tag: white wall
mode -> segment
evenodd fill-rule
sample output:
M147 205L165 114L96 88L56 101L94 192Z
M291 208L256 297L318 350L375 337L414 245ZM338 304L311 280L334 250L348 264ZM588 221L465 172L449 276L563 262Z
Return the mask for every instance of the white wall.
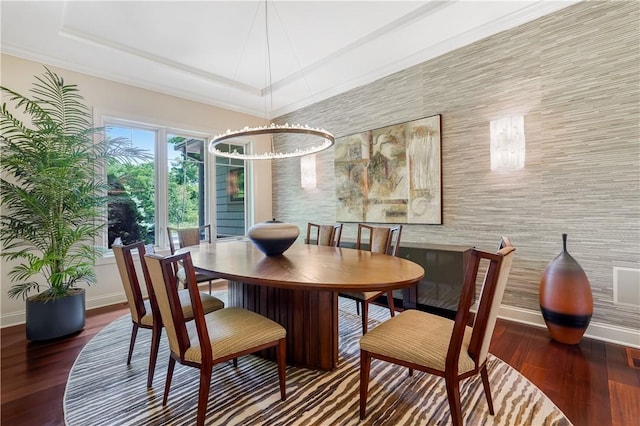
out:
M265 125L264 119L182 99L50 66L51 70L63 77L67 83L76 84L88 105L93 108L99 122L101 115L116 117L177 129L196 131L203 134L212 136L230 128ZM96 285L87 288L87 308L93 308L123 301L125 297L113 257L99 259L96 269L98 280ZM27 96L36 75L41 76L45 70L42 64L7 55L0 55L1 84ZM255 198L252 210L254 223L270 219L272 214L271 195L271 166L269 161L253 162L252 184ZM12 266L3 259L0 265L0 326L7 326L23 322L25 305L22 299L10 299L6 293L12 284L6 275ZM256 152L260 152L268 146L255 147Z

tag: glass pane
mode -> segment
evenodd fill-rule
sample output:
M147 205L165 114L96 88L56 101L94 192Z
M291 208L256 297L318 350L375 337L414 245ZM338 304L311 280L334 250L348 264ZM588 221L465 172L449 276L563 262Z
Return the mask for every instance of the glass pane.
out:
M176 135L168 135L168 210L169 226L183 228L205 225L204 151L204 140L184 137Z
M155 244L155 152L156 132L144 129L114 126L106 126L107 137L112 138L118 137L128 139L132 145L146 150L153 158L143 161L135 161L131 164L109 164L107 168L107 177L109 186L108 197L108 247L110 248L116 238L120 238L124 245L143 240L147 244Z

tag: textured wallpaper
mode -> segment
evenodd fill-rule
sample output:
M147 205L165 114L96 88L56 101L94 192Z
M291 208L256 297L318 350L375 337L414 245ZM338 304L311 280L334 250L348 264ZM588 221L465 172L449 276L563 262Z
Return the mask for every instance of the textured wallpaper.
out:
M613 304L613 267L640 268L640 1L582 2L534 21L490 37L395 74L282 117L282 122L304 123L328 129L338 137L436 114L442 114L443 225L405 225L403 241L472 245L485 250L494 250L501 235L508 235L518 249L503 304L539 312L538 285L545 267L562 249L561 233L568 233L568 251L583 266L590 280L594 297L594 322L636 329L640 326L640 309ZM295 223L305 230L307 221L333 223L336 217L333 149L317 154L317 189L301 189L299 159L273 161L274 217ZM525 116L526 158L525 169L507 172L490 171L489 121L512 113ZM355 238L356 224L346 224L343 238ZM285 145L295 141L281 140Z

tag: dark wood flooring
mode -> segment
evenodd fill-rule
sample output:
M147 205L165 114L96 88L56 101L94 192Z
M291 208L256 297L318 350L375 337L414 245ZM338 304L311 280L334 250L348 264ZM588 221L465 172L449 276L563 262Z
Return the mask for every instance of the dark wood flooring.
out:
M510 322L499 320L492 341L491 352L518 370L553 400L575 426L623 426L640 424L640 369L629 367L626 348L620 346L584 338L579 345L569 346L551 341L546 330ZM1 369L0 374L1 388L0 425L64 425L62 401L69 370L83 346L100 330L112 321L128 312L125 303L88 311L86 328L74 336L48 342L27 342L24 325L1 329Z

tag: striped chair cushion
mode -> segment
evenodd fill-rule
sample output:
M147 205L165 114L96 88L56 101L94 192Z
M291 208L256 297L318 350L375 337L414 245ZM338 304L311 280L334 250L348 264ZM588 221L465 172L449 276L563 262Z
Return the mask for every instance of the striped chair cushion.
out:
M144 325L151 326L153 325L153 317L150 303L149 299L147 299L143 301L144 305L146 314L140 319L139 323Z
M348 296L362 300L368 300L378 296L382 295L383 293L379 291L359 292L350 292L346 291L348 292L340 292L341 295L345 295Z
M441 371L445 371L445 362L454 323L452 320L420 311L414 310L407 310L384 322L363 336L360 340L360 348L373 354L378 354L424 366ZM475 366L474 360L469 356L467 350L471 337L472 328L467 327L458 364L459 373L473 370Z
M214 359L220 358L265 344L279 340L286 337L286 331L281 325L263 316L243 308L231 307L209 313L205 317ZM187 324L187 329L192 346L187 349L184 356L185 360L199 363L203 362L194 321Z
M215 277L210 274L203 273L196 270L196 280L198 283L215 279ZM176 273L176 277L180 283L184 283L186 280L186 274L184 268L179 268L177 272Z
M224 302L217 298L206 293L200 292L200 297L202 302L203 310L205 314L224 308ZM177 292L178 293L183 313L185 320L189 320L193 318L193 311L190 297L188 289L184 289Z
M200 295L205 314L211 312L224 308L224 302L213 296L201 292ZM185 320L189 320L193 319L193 311L188 290L184 289L179 291L179 297ZM144 303L146 314L141 318L140 323L149 326L153 325L153 317L149 299L145 299Z

